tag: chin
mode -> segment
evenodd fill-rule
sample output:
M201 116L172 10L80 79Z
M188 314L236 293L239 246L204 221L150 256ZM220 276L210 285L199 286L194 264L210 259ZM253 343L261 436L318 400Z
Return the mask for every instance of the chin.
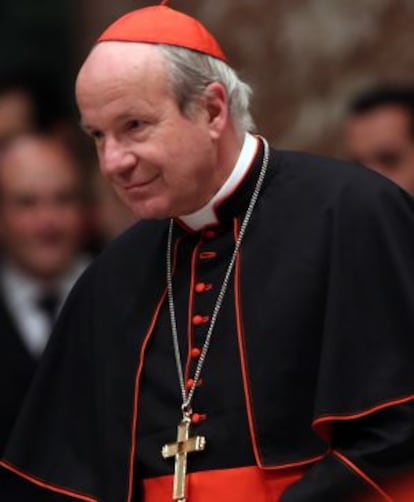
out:
M39 255L32 260L31 264L32 268L38 275L51 278L58 276L65 272L70 265L72 261L72 253L65 251L61 250L57 251L55 252L46 252Z
M163 220L168 219L172 217L169 213L167 213L156 211L148 211L143 212L134 212L134 215L140 220Z
M164 205L153 203L142 204L138 205L133 203L128 205L129 208L137 219L148 220L152 219L156 220L160 220L169 218L173 216L171 208Z

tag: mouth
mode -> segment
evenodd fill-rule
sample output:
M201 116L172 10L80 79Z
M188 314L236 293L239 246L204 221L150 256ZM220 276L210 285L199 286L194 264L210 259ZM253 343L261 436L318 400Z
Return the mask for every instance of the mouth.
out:
M158 175L155 176L147 180L132 183L121 188L127 192L131 192L135 191L140 190L147 187L155 181L158 177Z
M45 247L52 247L59 246L65 239L65 234L59 231L51 231L49 232L45 232L37 235L35 240L38 245Z

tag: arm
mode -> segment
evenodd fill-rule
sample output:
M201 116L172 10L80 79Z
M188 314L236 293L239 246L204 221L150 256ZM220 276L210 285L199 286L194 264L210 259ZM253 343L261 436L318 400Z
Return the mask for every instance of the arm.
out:
M282 496L281 502L298 502L349 501L354 499L358 501L371 501L406 502L414 499L414 403L410 402L389 407L369 414L361 418L346 420L336 420L332 425L332 449L328 455L309 469L302 479L289 487ZM399 493L400 482L410 480L410 471L412 476L411 486L405 485L405 494Z
M54 502L75 502L75 500L62 495L52 493L44 490L37 486L32 484L20 477L14 475L4 469L0 469L0 500L3 502Z

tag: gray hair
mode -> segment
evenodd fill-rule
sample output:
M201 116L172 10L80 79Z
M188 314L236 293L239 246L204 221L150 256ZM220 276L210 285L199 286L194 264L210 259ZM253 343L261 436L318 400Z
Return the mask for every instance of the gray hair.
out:
M239 78L234 70L225 62L207 55L183 48L168 45L160 44L159 48L167 63L173 92L177 100L178 105L183 114L190 115L194 108L197 98L203 95L207 86L213 82L220 82L224 87L228 96L230 116L238 132L242 133L255 130L255 125L249 109L252 90L250 86Z

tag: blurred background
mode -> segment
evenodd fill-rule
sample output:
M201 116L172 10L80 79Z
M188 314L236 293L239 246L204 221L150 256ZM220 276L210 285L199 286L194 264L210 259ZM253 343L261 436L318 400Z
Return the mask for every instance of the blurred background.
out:
M152 1L126 0L0 0L0 321L1 339L0 364L0 454L48 338L52 324L71 286L96 253L134 221L133 217L119 202L106 182L99 176L92 145L80 131L73 89L77 71L97 37L109 23L127 11L156 3ZM357 160L386 175L407 191L414 193L414 0L171 0L170 6L199 18L219 40L232 65L254 88L253 113L258 129L274 146ZM9 150L10 141L26 133L36 134L17 143Z

